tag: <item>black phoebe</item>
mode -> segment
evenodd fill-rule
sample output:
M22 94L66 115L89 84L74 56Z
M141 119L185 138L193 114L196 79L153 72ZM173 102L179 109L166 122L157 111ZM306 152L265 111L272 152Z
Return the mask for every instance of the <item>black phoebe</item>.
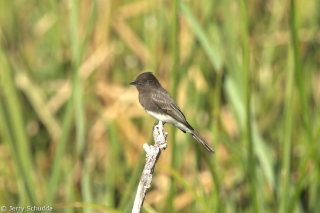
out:
M184 115L173 99L165 89L161 85L154 75L150 72L144 72L139 75L134 81L129 84L135 85L139 93L139 101L141 105L147 113L158 120L160 120L165 123L169 123L175 126L185 133L188 132L199 142L211 153L214 154L214 150L205 141L191 126L187 121Z

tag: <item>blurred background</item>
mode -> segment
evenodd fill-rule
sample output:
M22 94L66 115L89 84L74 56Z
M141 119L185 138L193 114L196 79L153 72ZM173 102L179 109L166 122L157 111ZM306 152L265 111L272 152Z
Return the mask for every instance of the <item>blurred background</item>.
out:
M30 1L22 0L10 1L0 0L0 206L52 206L55 212L130 212L145 160L144 143L153 143L152 130L155 120L144 112L138 101L138 91L128 84L142 71L152 71L166 90L173 96L191 125L212 145L217 154L211 155L190 136L168 125L164 127L168 134L168 147L162 154L155 169L152 187L148 190L143 212L317 212L320 208L320 110L319 106L320 90L320 1L312 0L307 1L297 0L286 1L184 0L119 0L115 1L101 0Z

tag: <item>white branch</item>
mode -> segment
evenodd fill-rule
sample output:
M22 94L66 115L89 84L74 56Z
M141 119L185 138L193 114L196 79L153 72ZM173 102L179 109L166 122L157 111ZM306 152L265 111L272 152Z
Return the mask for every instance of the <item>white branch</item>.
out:
M167 145L166 142L166 138L168 134L168 133L164 132L162 120L161 122L160 120L158 124L154 126L153 131L153 135L155 143L156 144L152 145L144 144L143 147L145 149L146 153L146 164L143 170L142 174L137 191L132 212L133 213L140 213L142 209L143 204L146 194L147 189L151 187L152 177L156 163L160 155L162 150L166 149Z

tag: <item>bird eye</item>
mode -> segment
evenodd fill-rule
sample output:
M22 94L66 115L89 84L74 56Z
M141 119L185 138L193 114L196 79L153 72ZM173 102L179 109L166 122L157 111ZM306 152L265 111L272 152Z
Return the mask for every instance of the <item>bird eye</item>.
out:
M143 79L143 83L147 83L147 79Z

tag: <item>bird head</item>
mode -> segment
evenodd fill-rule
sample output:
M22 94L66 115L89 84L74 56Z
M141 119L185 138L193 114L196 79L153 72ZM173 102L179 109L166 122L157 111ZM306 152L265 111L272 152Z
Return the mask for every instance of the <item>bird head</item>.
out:
M144 72L137 76L137 77L134 81L129 83L131 85L135 85L138 90L144 88L148 87L150 85L156 85L156 86L160 85L159 81L156 78L151 72Z

